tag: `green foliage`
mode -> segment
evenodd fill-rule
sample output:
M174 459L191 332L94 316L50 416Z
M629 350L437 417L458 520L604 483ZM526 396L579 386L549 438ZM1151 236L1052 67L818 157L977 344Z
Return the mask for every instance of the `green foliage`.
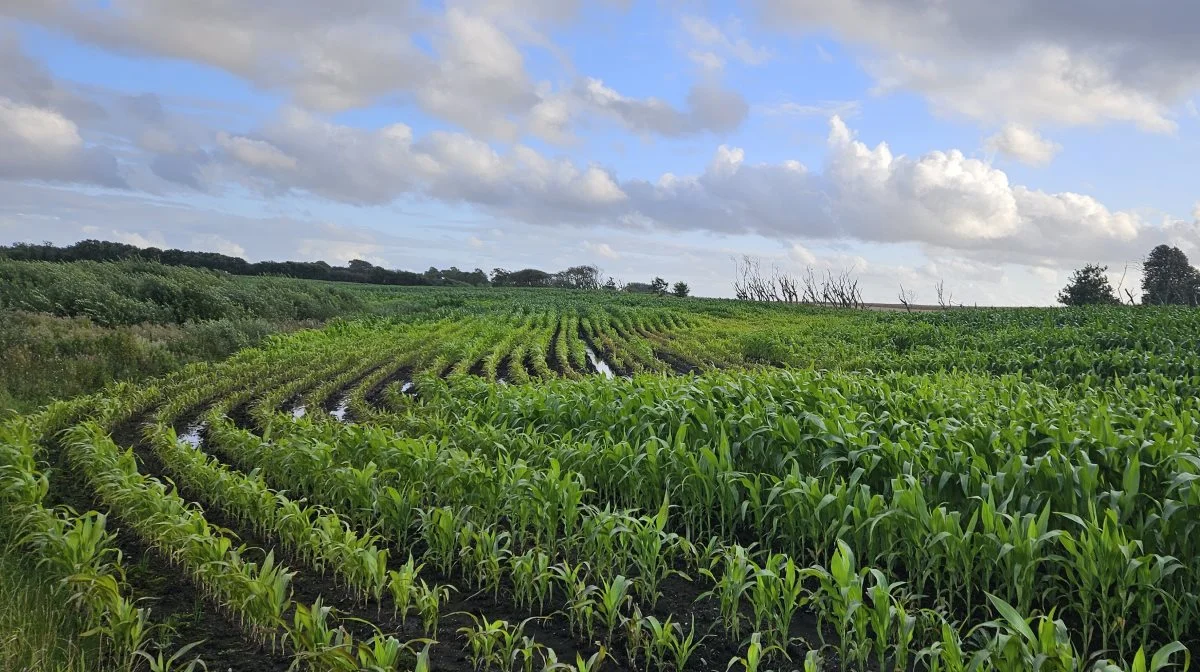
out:
M1143 262L1142 303L1148 305L1183 305L1196 306L1200 301L1200 272L1191 266L1187 257L1180 249L1163 244L1154 248Z
M254 318L238 318L174 325L144 324L104 328L87 318L62 318L23 312L0 312L0 407L22 411L29 410L55 399L64 399L95 391L114 381L135 381L167 373L191 362L218 360L244 348L259 344L270 334L297 329L307 324L294 322L274 323Z
M1118 305L1122 302L1116 295L1106 275L1107 267L1094 264L1089 264L1074 272L1067 285L1058 295L1058 302L1068 306L1105 305Z
M465 288L360 292L365 306L404 306L404 314L332 321L323 329L273 335L219 363L192 364L145 385L122 384L0 424L0 527L49 576L111 661L182 665L194 650L142 656L155 614L129 598L108 520L156 552L239 627L249 643L283 648L299 669L427 669L430 662L462 654L481 670L596 669L613 650L622 669L686 670L724 649L731 669L1022 670L1143 670L1187 666L1199 632L1200 508L1200 314L1187 309L1094 307L1066 310L959 310L933 314L847 312L694 299L683 303L621 293ZM75 475L100 510L83 514L46 508L65 483L42 466L49 461ZM573 641L567 664L537 636L564 632ZM389 631L430 637L407 644L371 624L390 613L397 621ZM612 365L617 377L593 375L589 355ZM699 609L678 603L680 591L703 596ZM338 588L314 600L317 575ZM479 613L480 600L503 605L504 613ZM229 342L219 330L203 332L218 348ZM143 431L137 450L128 449L133 425Z
M218 272L135 261L104 263L91 262L61 263L0 260L0 310L16 310L45 313L63 317L87 317L100 325L166 324L232 318L259 318L269 320L323 320L339 314L364 310L366 306L359 294L341 287L279 278L241 278Z

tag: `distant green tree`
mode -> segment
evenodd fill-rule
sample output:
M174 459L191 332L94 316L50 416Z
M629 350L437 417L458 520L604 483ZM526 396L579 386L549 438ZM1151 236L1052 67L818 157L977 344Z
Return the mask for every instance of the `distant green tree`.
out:
M663 295L667 292L668 284L666 280L660 277L655 277L650 284L650 292L660 295Z
M1075 271L1067 284L1058 295L1058 302L1068 306L1101 305L1120 305L1120 300L1116 295L1106 275L1107 267L1096 264L1089 264Z
M673 285L672 292L676 297L685 298L689 296L690 292L690 287L685 281L678 281Z
M600 268L590 265L580 265L571 267L554 274L550 281L550 285L561 288L594 290L601 288L600 277Z
M1154 248L1143 263L1142 302L1148 305L1197 305L1200 291L1200 272L1191 266L1185 253L1178 248L1163 244Z

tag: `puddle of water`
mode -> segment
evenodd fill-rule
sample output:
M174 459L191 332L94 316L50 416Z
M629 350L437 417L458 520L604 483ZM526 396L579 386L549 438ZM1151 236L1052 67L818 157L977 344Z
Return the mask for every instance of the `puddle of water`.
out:
M292 415L293 419L298 419L304 417L306 413L306 408L304 405L300 405L292 410Z
M586 345L584 347L589 362L595 370L603 375L607 378L611 379L616 376L610 366L596 354L590 346Z
M345 421L345 416L348 410L349 398L350 394L347 394L342 397L337 406L330 414L338 421Z
M415 386L413 382L409 381L404 383L399 390L403 393L408 393L412 391Z
M202 441L201 435L206 426L207 422L203 422L191 425L186 428L186 432L177 438L187 443L194 449L200 449Z

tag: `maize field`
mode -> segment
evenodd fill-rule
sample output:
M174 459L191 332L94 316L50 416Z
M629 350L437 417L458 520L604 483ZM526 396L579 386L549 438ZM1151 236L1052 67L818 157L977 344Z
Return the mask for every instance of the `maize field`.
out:
M60 583L63 599L89 623L86 651L97 670L737 671L847 670L1144 672L1187 669L1200 639L1200 311L1164 308L956 310L909 314L546 290L406 289L404 316L334 322L322 329L275 336L218 364L196 364L145 385L121 384L0 423L0 530Z

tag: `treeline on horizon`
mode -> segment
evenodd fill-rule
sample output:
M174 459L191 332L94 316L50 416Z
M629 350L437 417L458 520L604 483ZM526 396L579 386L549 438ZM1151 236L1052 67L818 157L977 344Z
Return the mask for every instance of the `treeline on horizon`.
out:
M257 276L281 276L302 279L399 286L456 286L549 287L576 289L599 289L605 286L601 281L599 269L593 266L577 266L553 273L535 269L508 270L496 267L490 274L478 268L468 272L457 268L439 269L432 267L421 273L411 271L386 269L360 259L350 260L346 266L335 266L326 262L274 261L249 262L242 258L219 253L148 247L144 248L129 244L89 239L65 246L49 244L16 243L10 246L0 246L0 258L22 261L74 262L79 261L109 262L135 260L156 262L164 265L203 268L236 275ZM616 282L609 278L609 288L616 288Z

